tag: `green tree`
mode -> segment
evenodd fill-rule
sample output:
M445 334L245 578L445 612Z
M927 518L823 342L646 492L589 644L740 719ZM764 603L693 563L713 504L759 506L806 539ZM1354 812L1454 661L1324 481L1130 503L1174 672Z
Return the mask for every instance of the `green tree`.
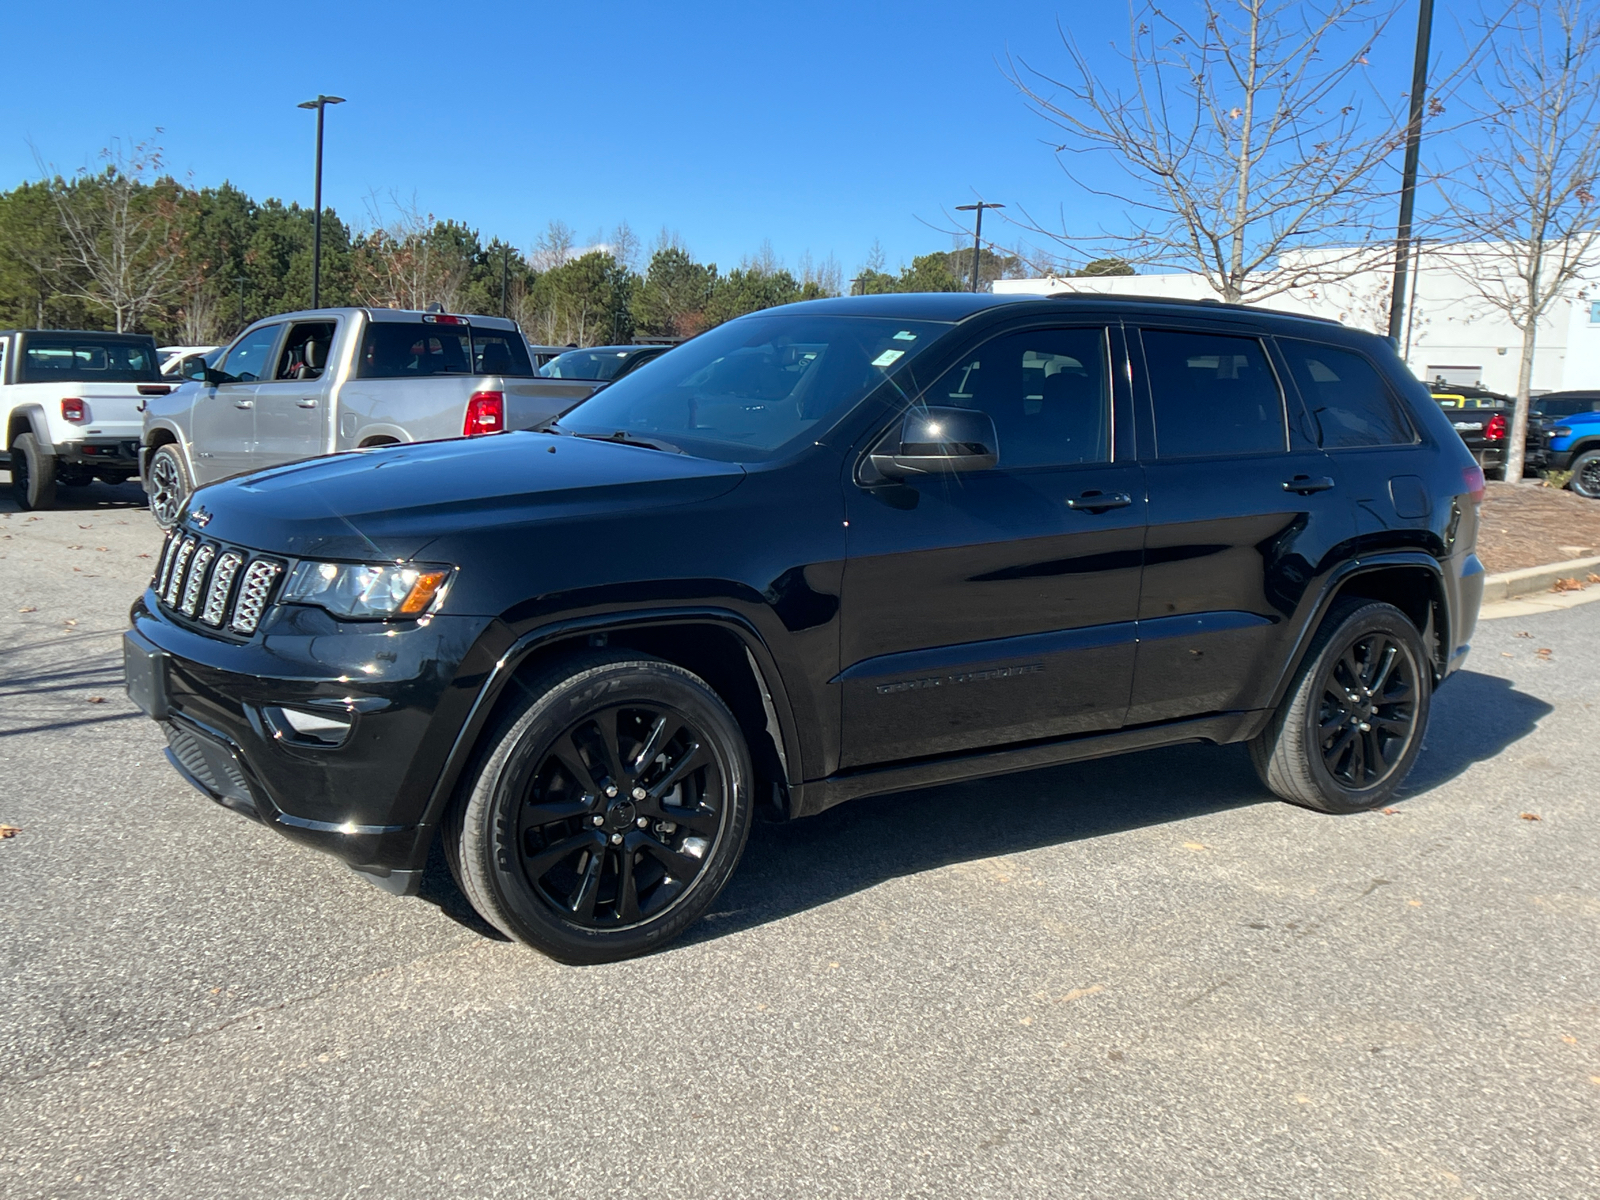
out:
M705 328L716 270L696 262L680 245L662 245L652 256L644 277L634 295L633 314L636 328L641 335L652 337L690 337Z

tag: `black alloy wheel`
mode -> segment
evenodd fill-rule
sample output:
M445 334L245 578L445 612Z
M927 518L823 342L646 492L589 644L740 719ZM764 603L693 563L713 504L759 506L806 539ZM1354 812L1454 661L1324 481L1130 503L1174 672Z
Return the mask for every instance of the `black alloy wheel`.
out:
M1329 813L1364 812L1388 802L1409 773L1420 751L1431 705L1433 670L1419 630L1403 612L1388 604L1350 597L1336 602L1323 621L1285 697L1265 730L1249 743L1250 757L1261 779L1280 798Z
M566 962L595 963L626 958L661 946L692 924L717 897L741 857L752 813L749 754L739 724L718 695L699 677L677 665L635 654L597 652L556 663L515 685L521 699L482 740L478 762L445 819L446 855L462 892L485 919L508 935Z
M1568 485L1571 490L1588 499L1600 499L1600 450L1588 450L1578 455L1572 464L1572 475Z
M703 734L686 715L667 706L630 704L591 713L556 737L533 773L517 813L517 847L525 880L561 920L589 929L622 929L663 914L693 889L721 832L727 803L726 783Z
M1397 766L1416 731L1417 666L1407 648L1387 633L1376 632L1356 638L1329 666L1322 681L1323 694L1318 719L1318 739L1324 767L1344 788L1362 790L1382 783Z

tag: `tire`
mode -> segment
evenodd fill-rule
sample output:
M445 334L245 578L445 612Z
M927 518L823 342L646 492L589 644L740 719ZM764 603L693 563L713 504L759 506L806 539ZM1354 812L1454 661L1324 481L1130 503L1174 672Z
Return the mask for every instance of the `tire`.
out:
M751 765L740 726L719 696L702 679L674 664L637 654L600 652L561 661L521 685L524 698L484 739L473 771L445 818L446 858L462 891L484 919L511 937L566 963L593 964L629 958L667 944L695 922L722 891L742 855L752 817Z
M193 489L190 479L181 457L172 443L159 446L151 457L145 486L150 510L158 525L165 530L175 525Z
M1572 474L1568 486L1573 492L1587 499L1600 500L1600 448L1586 450L1579 454L1571 463Z
M1322 624L1288 693L1267 728L1248 744L1252 763L1265 785L1283 800L1329 813L1343 814L1368 811L1389 801L1411 769L1421 748L1431 704L1432 668L1420 633L1407 617L1391 605L1352 598L1337 602Z
M56 498L56 459L54 455L45 453L32 432L18 434L11 444L11 474L13 498L22 511L31 511L53 508Z

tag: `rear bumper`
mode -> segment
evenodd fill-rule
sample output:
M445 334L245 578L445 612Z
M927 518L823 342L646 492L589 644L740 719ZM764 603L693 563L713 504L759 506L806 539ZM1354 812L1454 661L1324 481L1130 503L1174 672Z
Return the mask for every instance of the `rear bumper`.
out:
M140 467L139 438L107 438L87 438L82 440L57 444L51 449L59 464L91 467L96 469L121 470L137 473Z

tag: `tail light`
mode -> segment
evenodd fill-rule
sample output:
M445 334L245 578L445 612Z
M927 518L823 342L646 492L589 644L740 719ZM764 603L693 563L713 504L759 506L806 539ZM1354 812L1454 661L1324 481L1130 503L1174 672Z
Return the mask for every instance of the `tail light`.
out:
M463 429L463 436L470 436L502 432L505 428L505 410L503 393L498 391L483 391L472 394L467 405Z
M1504 414L1496 413L1491 417L1486 426L1484 436L1486 441L1496 441L1504 439L1507 433L1507 424Z
M85 402L80 398L65 398L60 401L62 418L70 422L81 423L88 420L88 411Z
M1468 494L1475 505L1481 505L1485 494L1485 478L1481 467L1475 463L1473 465L1463 468L1462 475L1464 491Z

